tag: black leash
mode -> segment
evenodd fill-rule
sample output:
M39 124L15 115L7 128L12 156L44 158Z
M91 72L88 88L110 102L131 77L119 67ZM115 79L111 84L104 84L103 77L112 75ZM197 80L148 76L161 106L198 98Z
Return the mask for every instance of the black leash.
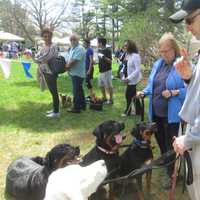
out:
M187 185L191 185L193 182L193 174L192 161L190 155L188 151L185 151L184 153L184 157L188 172L187 173L186 183Z
M174 150L170 150L158 158L159 159L154 160L149 164L144 166L144 167L137 169L134 170L128 174L128 175L116 178L106 180L100 185L104 185L115 182L123 181L135 178L136 176L141 175L153 169L158 169L170 165L176 161L178 158L179 160L180 155L175 158L174 160L167 163L164 163L167 157L168 158L176 155L175 151ZM193 175L191 158L190 157L189 152L186 151L183 156L187 164L188 170L186 181L187 186L188 185L191 185L193 182Z
M145 165L144 167L137 169L134 170L128 174L128 175L116 178L106 180L100 185L105 185L109 183L115 182L122 181L135 178L137 176L143 174L148 171L152 170L154 167L155 166L161 166L158 168L165 167L166 167L166 163L164 166L163 162L166 158L170 156L175 155L175 153L172 149L171 151L169 151L161 156L157 159L153 161L148 165ZM173 162L168 163L170 164Z
M122 122L126 123L125 122L127 121L128 117L128 113L131 109L133 103L134 103L135 109L136 112L136 101L138 101L141 106L140 115L140 119L142 123L144 121L145 107L144 101L144 97L140 97L134 96L131 101L131 103L128 108L126 113L125 113L126 115L127 116L123 118Z

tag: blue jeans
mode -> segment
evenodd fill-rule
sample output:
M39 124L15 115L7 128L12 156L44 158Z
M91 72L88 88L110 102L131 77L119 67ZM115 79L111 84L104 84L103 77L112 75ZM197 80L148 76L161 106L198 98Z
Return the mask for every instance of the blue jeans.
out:
M86 105L85 98L84 94L83 85L84 78L83 78L76 76L71 76L72 81L73 93L73 108L77 110L85 109Z

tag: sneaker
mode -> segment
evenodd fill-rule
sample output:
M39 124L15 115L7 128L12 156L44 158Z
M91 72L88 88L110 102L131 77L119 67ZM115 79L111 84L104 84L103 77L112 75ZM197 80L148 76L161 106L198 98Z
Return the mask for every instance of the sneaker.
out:
M128 115L124 113L123 114L122 112L121 117L127 117Z
M52 112L48 114L47 113L46 117L51 118L55 118L60 117L60 113L56 113Z
M112 105L114 103L113 100L108 100L104 103L107 105Z
M86 102L90 102L91 98L92 97L88 96L86 98Z
M109 100L102 98L102 99L103 104L107 104L105 103Z
M46 114L49 114L55 112L53 110L50 110L46 111Z

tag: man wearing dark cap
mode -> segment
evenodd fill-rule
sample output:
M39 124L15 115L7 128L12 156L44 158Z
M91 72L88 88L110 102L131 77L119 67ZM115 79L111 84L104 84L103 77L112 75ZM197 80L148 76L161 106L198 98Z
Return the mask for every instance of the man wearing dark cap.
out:
M182 119L187 122L186 132L185 135L176 138L173 144L174 150L179 154L183 154L186 149L190 151L192 161L193 169L194 180L192 185L188 186L189 195L192 200L200 200L200 154L200 56L196 65L192 67L190 62L186 51L182 49L181 54L181 58L178 59L176 63L176 69L180 74L187 84L188 82L187 92L185 100L181 110L179 114ZM200 0L184 0L182 7L182 9L171 16L169 18L172 22L177 23L185 20L187 31L191 32L196 38L200 40Z

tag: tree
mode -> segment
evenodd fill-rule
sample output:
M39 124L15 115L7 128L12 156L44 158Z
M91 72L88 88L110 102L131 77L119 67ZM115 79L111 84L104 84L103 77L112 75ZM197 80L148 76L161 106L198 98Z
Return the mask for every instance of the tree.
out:
M26 8L29 13L30 17L31 18L34 25L36 27L41 31L43 28L47 26L54 30L60 27L64 21L63 20L65 16L64 15L67 9L69 1L61 1L54 3L49 2L51 1L43 0L30 0L28 1L24 0L20 0L21 4L22 5Z
M1 11L4 11L0 15L1 20L1 24L4 30L10 30L8 31L14 33L18 32L18 35L25 35L33 44L35 39L36 34L40 34L40 33L44 27L49 27L53 30L58 30L64 26L66 17L67 9L69 1L60 1L56 3L51 3L46 0L28 0L30 1L22 0L15 0L11 2L10 0L0 0Z
M158 11L154 6L153 8L149 8L149 10L145 12L143 12L137 15L135 15L134 20L130 20L126 23L124 25L121 32L121 45L126 39L131 39L136 42L137 45L140 51L141 57L143 58L143 62L146 66L150 66L153 60L155 60L157 53L156 48L157 50L157 45L156 41L157 41L161 34L158 30L159 24L156 23L156 18L158 15Z

